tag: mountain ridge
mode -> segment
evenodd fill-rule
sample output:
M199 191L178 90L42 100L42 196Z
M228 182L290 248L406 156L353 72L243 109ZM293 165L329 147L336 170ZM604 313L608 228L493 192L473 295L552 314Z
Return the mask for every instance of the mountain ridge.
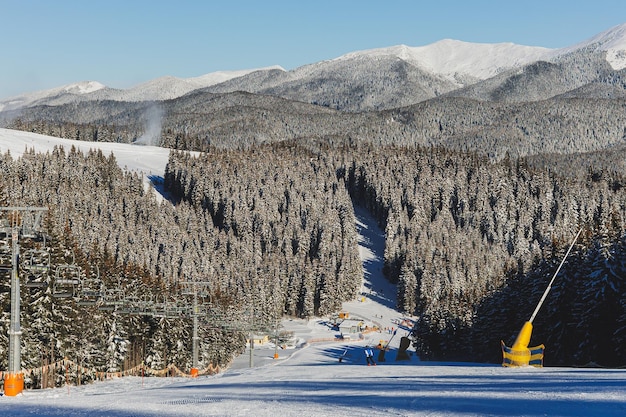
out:
M517 103L538 101L558 97L602 98L621 97L626 93L626 24L621 24L570 47L554 49L505 43L484 44L445 39L425 46L413 47L402 45L351 52L335 58L304 65L288 71L279 66L239 71L221 71L185 79L169 76L161 77L128 89L113 89L96 82L84 82L0 101L0 111L5 121L19 117L28 107L48 113L44 107L100 101L127 102L161 102L179 99L193 92L220 94L242 91L316 105L346 112L380 111L406 107L434 98L446 96L470 98L476 100Z
M508 72L522 71L524 67L540 61L555 62L584 50L588 53L604 53L604 60L616 71L626 68L626 23L611 28L575 45L558 49L520 45L508 42L500 43L474 43L450 39L443 39L428 45L413 47L402 44L388 47L354 51L335 58L304 65L289 71L278 66L236 71L218 71L191 78L163 76L126 89L114 89L95 81L86 81L0 100L0 112L38 105L59 105L74 101L97 100L138 101L154 101L174 99L197 89L205 89L212 92L230 92L240 90L263 94L277 94L283 97L350 111L384 109L411 104L473 85ZM380 86L367 91L368 76L371 72ZM390 75L392 87L385 85L385 75ZM345 97L332 96L332 91L336 89ZM385 97L383 89L390 90L389 97ZM323 84L330 80L330 87L326 88ZM560 90L554 95L568 93ZM584 86L574 85L573 90ZM392 97L399 94L400 99Z
M51 89L32 92L0 100L0 112L39 105L63 105L74 101L97 100L132 101L158 101L176 98L195 90L207 87L211 85L222 83L232 78L240 77L254 71L267 70L284 70L278 66L257 69L226 71L218 71L191 78L182 78L171 76L164 76L156 78L126 89L117 89L106 86L96 81L85 81L69 84Z
M626 68L626 23L613 27L594 36L582 42L569 47L563 48L560 50L563 54L582 49L591 47L598 51L602 51L607 53L606 58L607 62L612 66L614 70L620 70Z

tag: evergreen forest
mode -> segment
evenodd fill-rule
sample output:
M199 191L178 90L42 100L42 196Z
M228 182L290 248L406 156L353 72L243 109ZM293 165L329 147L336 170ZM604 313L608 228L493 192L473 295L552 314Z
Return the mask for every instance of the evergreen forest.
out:
M500 339L510 344L521 324L527 320L579 228L583 230L536 322L536 338L550 347L546 365L579 365L624 366L626 358L622 347L626 345L626 178L615 171L591 167L563 174L528 158L505 157L497 161L487 155L435 146L408 146L310 139L225 148L211 147L199 154L172 150L163 181L167 201L144 187L142 178L119 167L113 155L59 148L44 154L30 151L15 160L8 152L0 156L0 203L4 206L47 206L44 224L45 238L25 241L22 250L50 247L52 265L74 264L120 297L192 304L187 282L203 282L204 290L194 294L213 311L199 323L199 366L225 365L244 348L247 328L231 325L246 322L268 330L281 317L327 316L338 312L342 302L358 297L363 273L358 253L354 206L363 206L373 215L386 235L385 276L397 285L399 311L419 317L415 347L422 359L500 362ZM152 368L191 367L192 331L189 315L169 316L124 314L78 303L75 298L56 298L52 286L22 291L23 368L32 368L67 357L106 373L131 368L144 360ZM9 301L8 279L0 279L0 368L5 368L8 355Z

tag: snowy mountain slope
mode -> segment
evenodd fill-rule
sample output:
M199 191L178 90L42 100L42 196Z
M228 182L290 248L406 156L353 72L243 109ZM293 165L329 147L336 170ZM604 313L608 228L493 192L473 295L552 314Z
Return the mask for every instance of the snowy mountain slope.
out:
M282 70L280 67L269 67L270 68L234 71L220 71L211 73L196 77L184 79L170 76L158 78L136 86L126 90L115 90L109 94L98 99L108 99L118 101L146 101L167 100L176 98L198 89L204 88L246 75L252 72L261 71L268 71L274 69Z
M89 94L107 88L107 87L100 83L95 81L84 81L46 90L37 91L16 96L0 101L0 111L16 109L31 106L50 98L65 95L77 96Z
M411 47L404 45L351 53L338 58L336 60L349 60L361 56L377 57L388 56L394 56L411 63L432 73L446 78L460 86L467 84L463 80L483 80L494 76L505 70L519 67L538 60L544 59L554 53L552 49L519 45L511 43L485 44L465 42L449 39L445 39L426 46L416 47Z
M309 320L284 320L283 329L292 331L305 342L297 348L278 349L271 343L253 348L253 368L249 366L249 349L228 369L217 375L200 377L196 379L124 377L82 386L26 391L18 397L0 397L0 404L5 413L14 417L80 415L88 414L93 417L114 415L189 416L305 416L447 416L451 417L498 416L623 416L626 409L626 370L556 368L505 368L498 365L421 362L413 355L408 361L396 361L398 340L405 332L401 330L385 356L385 362L378 361L375 367L364 366L363 346L390 340L392 335L384 331L368 333L363 340L329 341L337 334L329 328L322 317ZM383 234L372 219L357 208L360 254L366 271L363 290L366 299L345 303L344 311L379 322L384 327L397 324L384 321L399 315L385 305L393 295L380 279ZM337 359L346 352L341 364Z
M261 71L277 69L283 70L278 66L268 68L231 71L219 71L195 77L185 79L169 76L161 77L128 89L115 89L107 87L100 83L93 81L76 83L52 89L28 93L0 101L0 111L10 110L38 105L58 105L89 100L140 101L152 101L173 99L181 96L191 91L217 84L257 71Z
M22 156L25 151L32 149L41 153L52 152L55 147L62 147L67 150L73 146L86 154L91 149L100 149L106 157L113 153L120 167L142 175L146 188L151 187L153 177L163 177L169 156L169 149L153 146L144 146L107 142L88 142L52 137L29 132L25 132L0 128L0 153L9 152L14 158Z
M586 49L589 50L601 51L606 53L605 59L611 66L615 70L620 70L626 68L626 23L611 28L591 38L573 46L564 48L558 51L558 55L563 55L569 53Z
M515 102L540 100L578 90L587 84L596 82L599 76L609 80L615 77L610 72L620 68L617 64L620 57L625 56L624 26L619 26L589 40L569 48L557 49L517 45L512 43L480 44L447 39L426 46L414 47L403 45L352 52L336 58L307 65L279 74L269 79L242 77L211 87L209 91L222 93L240 90L283 97L349 111L390 109L409 105L446 94L484 100L511 101ZM592 95L600 97L606 88L602 87ZM557 67L546 66L543 62L549 62Z
M541 60L516 68L510 69L500 74L464 88L451 92L450 95L475 99L516 102L545 100L552 97L609 98L619 98L625 94L626 64L626 24L622 24L597 35L592 38L573 46L551 51Z
M217 375L200 377L196 379L123 377L83 385L41 390L27 390L15 397L0 396L0 407L5 415L16 417L86 415L93 416L259 416L351 416L386 417L391 415L468 417L473 416L623 416L626 411L626 370L558 368L504 368L498 365L421 362L413 356L407 361L396 361L396 343L376 367L364 367L363 346L391 338L385 331L366 334L364 339L347 342L319 341L333 338L336 333L328 328L321 317L308 320L286 320L284 327L298 329L298 335L309 342L296 349L278 349L279 359L272 359L276 348L271 344L255 347L254 368L247 367L249 350L239 358L243 366L230 368ZM345 310L388 326L399 314L387 306L393 302L394 293L381 278L383 233L371 218L357 208L360 252L365 272L363 294L365 298L343 304ZM16 131L0 130L0 152L10 151L15 156L21 154L26 146L45 153L56 145L76 145L84 149L106 146L105 153L113 152L121 167L161 176L165 167L162 154L151 148L109 143L82 143ZM338 363L338 356L345 351L347 360Z
M349 111L377 110L401 107L429 99L488 78L502 72L546 57L553 53L551 49L510 44L478 44L449 40L445 40L422 47L409 47L405 45L354 52L332 59L303 66L276 76L270 80L258 79L252 80L247 76L211 87L207 91L224 93L241 90L263 94L275 95L290 99L312 103Z
M465 417L505 416L618 417L626 412L625 370L546 368L541 369L527 368L514 369L491 366L445 363L430 364L389 362L375 367L346 363L339 364L332 354L346 347L352 351L352 345L314 345L298 351L286 360L274 361L271 365L194 379L125 377L87 385L28 391L16 397L0 397L0 405L5 415L14 417L39 416L198 416L316 417L327 416L347 417L432 416Z
M285 76L281 83L271 87L261 86L256 92L263 94L275 95L289 99L317 104L341 110L356 111L378 110L399 107L429 99L458 88L458 84L445 77L430 71L394 55L386 55L378 57L364 55L351 58L326 61L299 68Z
M289 71L288 81L314 76L321 69L340 61L349 62L359 59L371 60L373 66L383 58L396 58L407 62L429 72L433 76L446 78L459 86L467 85L467 80L484 80L508 70L519 68L536 61L547 60L586 48L590 45L595 45L598 50L610 52L607 58L615 70L626 67L626 23L601 33L585 41L570 47L555 49L536 46L528 46L511 43L473 43L450 39L446 39L424 46L413 47L402 45L351 52L333 59L310 64Z
M571 97L576 96L576 92L582 92L581 87L589 84L593 85L598 83L601 79L609 80L619 78L604 58L604 53L592 51L577 51L572 52L557 56L549 61L537 61L516 69L509 70L495 76L466 87L451 92L450 96L463 97L486 101L523 102L534 102L551 98L557 96L563 96L569 92ZM593 93L595 97L602 98L601 94Z
M215 376L204 376L197 379L125 377L96 382L92 384L41 390L27 390L15 397L0 396L0 407L5 415L16 417L86 415L97 416L242 416L360 416L503 416L623 416L626 411L626 370L555 368L504 368L497 365L420 362L413 356L407 361L396 361L396 339L384 362L378 362L376 367L364 366L362 346L391 338L385 331L366 334L363 340L344 342L318 340L333 339L336 333L323 324L322 318L308 320L294 320L292 325L307 342L298 349L280 349L278 359L272 359L276 348L270 344L255 348L255 368L233 367ZM371 218L357 208L357 224L361 257L365 272L362 298L344 304L344 310L387 327L400 315L388 306L395 304L393 287L383 281L381 272L384 235ZM21 155L27 147L43 153L58 145L77 146L83 151L98 147L107 155L112 151L121 167L161 176L165 168L165 149L110 143L77 142L0 128L0 152L10 151L13 156ZM346 360L339 363L337 357L345 351ZM245 365L248 358L244 355L238 359Z
M86 142L41 135L36 133L26 132L0 128L0 153L9 151L14 158L22 155L26 150L33 149L40 153L52 152L54 147L61 146L68 150L73 146L86 154L91 149L101 149L104 155L114 154L120 167L147 177L153 175L163 175L169 155L169 149L153 146L142 146L108 142Z

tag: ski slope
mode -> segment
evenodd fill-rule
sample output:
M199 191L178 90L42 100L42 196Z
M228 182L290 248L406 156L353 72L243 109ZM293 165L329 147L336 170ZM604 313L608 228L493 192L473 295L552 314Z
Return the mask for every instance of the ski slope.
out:
M305 320L283 320L282 329L293 331L299 343L292 348L280 349L269 343L254 349L235 359L230 368L220 374L193 379L125 377L78 387L72 386L42 390L27 390L15 397L0 396L0 414L13 417L38 416L228 416L283 417L338 416L626 416L626 370L557 368L506 368L492 364L420 362L413 354L408 361L395 361L398 339L408 332L400 327L396 336L383 329L396 325L404 317L394 310L395 290L381 277L384 236L366 212L356 207L359 248L364 267L364 280L361 295L343 306L350 315L378 325L384 330L365 334L363 339L338 341L338 333L328 326L328 317ZM15 158L27 147L43 152L50 151L55 144L75 145L81 149L100 148L107 154L114 152L120 166L146 175L163 176L168 151L160 148L119 144L74 142L28 133L0 129L0 152L10 151ZM381 340L390 342L391 349L376 367L365 366L363 346L378 344ZM337 358L345 352L345 360L340 363ZM254 366L250 367L250 355Z
M85 386L29 391L15 397L0 397L0 407L3 415L16 417L29 416L229 416L287 417L326 416L569 416L626 416L625 371L581 369L532 368L514 369L466 364L432 364L416 363L397 365L395 361L368 368L357 354L353 363L339 363L332 357L339 345L315 345L298 350L287 359L280 359L268 365L251 369L231 370L217 376L194 379L128 377Z
M26 150L34 149L40 153L52 152L55 146L62 146L67 152L73 146L86 154L91 149L100 149L106 157L113 153L120 167L141 174L146 178L150 176L163 176L169 155L169 149L159 147L105 142L92 142L78 141L42 135L33 133L0 128L0 154L9 151L14 158L21 157Z

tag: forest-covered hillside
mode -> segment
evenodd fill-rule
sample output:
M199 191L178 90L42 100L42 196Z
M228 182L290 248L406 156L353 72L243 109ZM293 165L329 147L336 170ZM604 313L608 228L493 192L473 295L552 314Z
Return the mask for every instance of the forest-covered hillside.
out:
M584 231L538 319L536 336L551 346L545 364L582 364L623 365L626 360L620 350L626 336L625 261L626 179L613 172L586 170L567 176L508 157L498 163L478 154L459 153L439 147L333 146L324 141L288 141L236 150L214 148L198 157L173 151L163 181L174 202L158 202L136 175L121 171L113 157L94 151L85 156L72 149L59 149L44 155L31 152L16 160L6 153L0 161L0 199L3 205L33 205L50 207L46 218L47 246L53 248L53 263L76 262L89 274L99 274L107 288L119 288L124 297L170 297L191 301L180 281L193 280L212 283L202 301L269 325L281 315L306 316L333 314L343 301L355 298L362 278L353 207L357 204L368 208L386 231L385 274L398 285L399 310L420 316L418 351L423 358L499 361L499 339L510 343L516 329L527 319L578 228ZM50 288L29 290L23 297L29 312L23 323L26 365L40 363L42 346L53 346L44 355L76 357L103 370L121 369L144 357L155 368L173 362L181 366L191 364L190 317L145 317L99 311L95 306L79 306L74 300L53 298ZM243 346L243 334L223 325L227 318L212 317L201 323L200 364L224 363ZM0 360L6 360L9 294L3 279Z
M322 140L335 145L362 144L401 146L438 146L464 152L478 152L498 161L508 156L512 158L538 156L542 160L550 154L548 164L560 164L563 159L570 161L557 168L576 172L589 166L623 173L626 168L623 155L626 144L626 100L602 98L561 98L517 103L482 101L459 97L441 97L405 107L378 112L347 113L276 97L239 92L220 94L196 92L175 100L159 102L126 103L108 101L49 107L34 107L15 114L0 113L0 124L14 129L79 140L129 143L140 139L149 143L179 150L208 151L214 148L236 149L276 142ZM572 167L572 160L582 163ZM576 156L583 153L585 159Z

